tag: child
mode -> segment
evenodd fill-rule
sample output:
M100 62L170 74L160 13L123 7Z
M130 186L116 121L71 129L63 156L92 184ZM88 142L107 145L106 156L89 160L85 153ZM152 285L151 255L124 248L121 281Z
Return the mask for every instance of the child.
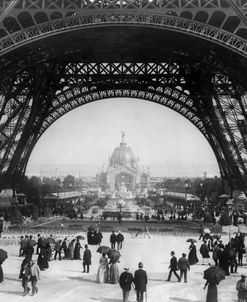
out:
M38 294L38 290L37 283L39 279L40 281L40 270L37 264L32 260L31 259L30 264L31 270L30 279L32 287L32 296L36 294L37 292Z
M31 268L30 261L29 261L25 258L22 263L20 272L19 279L22 279L22 286L24 289L23 296L25 296L29 293L30 289L28 286L28 282L31 275Z

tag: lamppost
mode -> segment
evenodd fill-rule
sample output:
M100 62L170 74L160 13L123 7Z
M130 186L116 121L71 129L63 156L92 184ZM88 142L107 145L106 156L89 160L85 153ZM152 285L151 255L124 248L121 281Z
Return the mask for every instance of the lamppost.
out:
M200 194L201 204L203 200L202 196L203 194L202 195L203 191L203 182L200 182Z
M187 198L189 186L189 183L187 179L185 182L185 203L186 215L187 217Z

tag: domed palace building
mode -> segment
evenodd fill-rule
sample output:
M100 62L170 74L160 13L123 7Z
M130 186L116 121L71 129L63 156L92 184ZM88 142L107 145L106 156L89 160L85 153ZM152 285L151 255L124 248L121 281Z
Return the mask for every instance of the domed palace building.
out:
M150 177L149 172L141 172L138 165L138 158L134 154L131 148L126 144L125 139L125 134L126 133L122 132L122 139L118 147L115 148L109 160L109 165L106 171L104 171L97 175L98 177L98 182L99 186L103 191L107 191L113 193L118 193L121 195L127 195L119 197L128 197L128 195L134 196L143 190L149 188L149 183Z

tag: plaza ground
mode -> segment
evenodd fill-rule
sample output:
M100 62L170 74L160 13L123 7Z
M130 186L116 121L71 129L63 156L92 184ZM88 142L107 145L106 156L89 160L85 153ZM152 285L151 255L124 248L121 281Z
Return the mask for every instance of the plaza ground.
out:
M5 279L0 285L0 301L7 302L31 301L40 302L122 302L122 293L118 284L114 285L110 284L99 284L95 282L100 254L96 253L97 246L90 246L92 253L92 263L91 270L89 274L82 273L82 261L78 260L71 260L53 261L49 262L50 267L47 271L42 271L41 278L38 284L39 292L35 297L30 296L22 297L22 291L21 282L18 278L21 263L24 258L18 257L18 252L19 246L15 244L5 246L3 238L0 247L8 251L9 258L4 262L3 267ZM121 256L119 265L120 273L127 264L133 274L137 267L139 261L143 262L148 275L147 302L201 302L206 301L206 290L203 289L205 282L203 278L203 271L208 267L201 265L201 261L197 264L193 266L188 274L188 283L178 282L174 276L171 282L166 282L170 257L170 251L175 250L177 258L181 256L182 252L188 254L189 243L185 242L188 238L189 234L183 234L176 236L170 234L162 235L158 235L152 234L151 238L140 236L133 238L129 233L124 233L125 237L124 245L121 251ZM224 302L237 301L236 283L240 278L241 273L247 274L246 258L244 258L244 266L238 269L238 273L227 277L222 281L218 287L219 298L217 302ZM109 239L110 233L104 233L102 245L109 245ZM134 290L131 290L129 301L132 302L136 301ZM223 236L223 243L227 243L228 235ZM8 239L14 239L15 235L7 235ZM196 242L198 251L201 243L202 242ZM198 239L198 235L191 235L192 238ZM197 257L201 260L199 252ZM82 244L87 243L83 240ZM86 237L86 233L82 234ZM37 259L36 254L34 259Z

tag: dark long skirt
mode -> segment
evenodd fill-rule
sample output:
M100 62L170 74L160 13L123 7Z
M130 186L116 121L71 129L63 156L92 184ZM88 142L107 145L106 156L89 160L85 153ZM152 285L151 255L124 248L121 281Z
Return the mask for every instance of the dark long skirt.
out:
M3 282L4 279L2 266L0 264L0 283Z
M188 260L190 265L193 265L199 262L199 261L197 257L196 248L194 247L192 247L190 251L188 256Z
M48 260L47 256L40 253L38 257L37 263L41 271L42 270L49 268Z
M210 284L209 282L208 288L206 300L206 302L216 302L218 301L217 296L218 296L217 293L217 285L215 284Z
M77 260L81 260L80 249L80 247L76 246L75 245L74 254L74 259Z

